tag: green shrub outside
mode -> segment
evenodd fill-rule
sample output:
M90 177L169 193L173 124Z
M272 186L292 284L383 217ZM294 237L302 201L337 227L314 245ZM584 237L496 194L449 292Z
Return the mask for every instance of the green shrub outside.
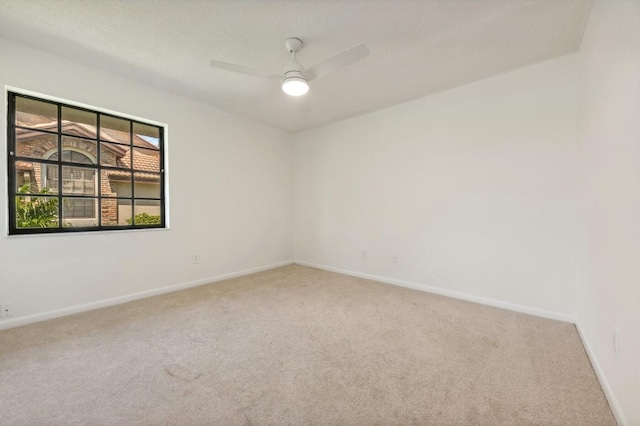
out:
M159 224L161 223L161 219L159 215L149 215L147 212L138 214L134 218L134 223L137 225L146 225ZM127 224L132 224L132 219L126 219Z

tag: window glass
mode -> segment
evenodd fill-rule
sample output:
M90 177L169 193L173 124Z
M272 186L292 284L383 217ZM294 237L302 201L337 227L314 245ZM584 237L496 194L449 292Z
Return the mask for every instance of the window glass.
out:
M54 232L97 231L104 229L159 228L164 227L165 202L163 189L165 176L162 166L164 143L162 127L48 100L39 99L9 92L8 128L9 206L9 234Z
M97 113L83 110L75 108L63 106L62 109L62 132L65 134L69 134L82 136L94 139L96 138L97 120Z
M160 160L159 151L156 149L146 149L142 148L134 147L133 152L133 163L134 169L138 170L142 170L156 172L160 172Z
M130 145L123 145L112 143L101 142L100 145L101 149L100 154L100 159L101 165L129 169L131 166Z
M58 131L58 108L56 104L49 102L23 97L17 97L15 105L15 125L17 126L41 129L56 132Z
M22 157L46 159L52 154L57 153L58 147L58 136L55 134L46 133L32 130L20 129L16 133L16 155Z
M133 208L131 199L117 199L117 224L120 226L129 226L133 224Z
M128 145L130 142L130 121L106 115L100 115L100 140L108 142L115 142Z
M154 126L137 122L133 122L133 129L134 137L139 137L156 146L158 145L160 136L160 129L156 126Z
M59 211L58 207L59 199L56 197L42 196L17 196L15 199L16 221L16 228L21 229L29 228L36 229L58 228L58 223Z
M118 170L101 170L101 186L100 188L102 197L125 197L130 198L132 195L131 185L132 187L131 176L131 172L129 172Z
M161 182L159 174L146 173L140 173L136 172L134 175L134 180L135 194L136 198L149 198L160 199L161 195Z
M160 201L144 200L135 200L134 209L134 223L137 225L142 225L146 226L159 224L161 219L160 212Z
M96 170L88 168L63 166L62 169L62 193L66 195L74 194L75 195L97 195L96 190ZM57 183L58 176L52 176L51 180L55 179Z
M84 227L89 226L96 226L98 223L96 216L97 199L93 198L66 197L62 199L62 218L63 226L68 227L76 227L80 226Z
M46 178L49 174L57 175L58 171L58 166L53 164L48 163L20 161L16 163L13 179L14 181L14 187L16 194L58 194L58 188L57 182L48 182Z

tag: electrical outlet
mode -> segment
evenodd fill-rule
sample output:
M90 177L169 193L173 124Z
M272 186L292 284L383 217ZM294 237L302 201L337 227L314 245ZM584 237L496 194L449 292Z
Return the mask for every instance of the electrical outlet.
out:
M398 256L395 254L393 254L392 257L392 262L394 263L398 263Z
M620 332L617 328L613 328L613 349L616 356L619 356L619 350L620 336Z
M12 310L11 303L7 303L3 304L0 304L0 317L4 317L11 316L12 314Z
M366 260L367 256L367 250L362 250L362 258L365 258Z
M195 264L199 264L200 262L200 255L198 254L194 254L192 258L192 263Z

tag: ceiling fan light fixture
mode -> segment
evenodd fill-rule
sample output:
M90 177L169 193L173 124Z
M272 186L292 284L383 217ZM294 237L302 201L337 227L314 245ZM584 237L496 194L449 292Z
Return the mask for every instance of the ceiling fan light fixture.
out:
M282 90L289 96L299 97L305 95L309 90L309 82L323 76L337 68L347 66L369 55L369 51L366 45L362 44L355 46L314 65L309 68L303 67L298 61L296 56L303 46L302 40L294 37L285 40L285 47L291 56L290 60L284 68L283 74L278 75L238 65L214 60L210 61L210 65L214 68L254 76L270 79L280 79Z
M287 94L291 96L301 96L307 93L309 89L308 81L303 77L301 73L296 72L294 73L290 73L291 75L285 75L282 81L282 90Z

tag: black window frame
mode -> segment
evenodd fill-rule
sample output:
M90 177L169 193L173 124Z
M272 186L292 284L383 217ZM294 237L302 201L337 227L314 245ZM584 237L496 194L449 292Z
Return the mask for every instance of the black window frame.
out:
M142 229L166 229L166 213L165 132L165 126L160 124L106 111L96 107L88 107L49 98L44 98L15 91L7 91L7 152L9 235L40 234L56 234L86 232L115 231ZM16 177L17 168L16 163L21 162L34 162L57 166L59 173L59 186L56 193L47 194L47 196L58 200L58 227L28 228L17 228L17 197L38 197L40 193L22 194L18 192ZM34 129L40 132L57 136L57 160L30 157L17 155L17 129L35 130L31 127L18 125L16 118L16 97L48 103L56 106L58 123L57 131ZM101 163L102 143L114 143L101 140L101 118L104 116L125 120L129 123L129 144L119 144L129 149L130 161L129 167L120 167L116 165L106 165ZM159 157L158 172L134 168L134 151L136 147L134 139L134 123L146 126L151 126L158 129L158 153ZM62 166L90 168L96 171L96 196L87 197L63 192ZM63 199L76 197L96 199L96 226L65 226L63 215ZM95 138L73 135L62 131L62 109L65 107L96 114ZM96 144L96 164L80 164L64 161L64 147L62 142L63 136L83 139ZM102 224L102 200L115 200L130 200L131 208L131 224ZM104 171L111 171L128 173L130 182L130 196L107 197L102 195L101 184ZM159 175L160 198L135 196L136 173ZM160 214L160 224L135 224L136 201L159 202Z

